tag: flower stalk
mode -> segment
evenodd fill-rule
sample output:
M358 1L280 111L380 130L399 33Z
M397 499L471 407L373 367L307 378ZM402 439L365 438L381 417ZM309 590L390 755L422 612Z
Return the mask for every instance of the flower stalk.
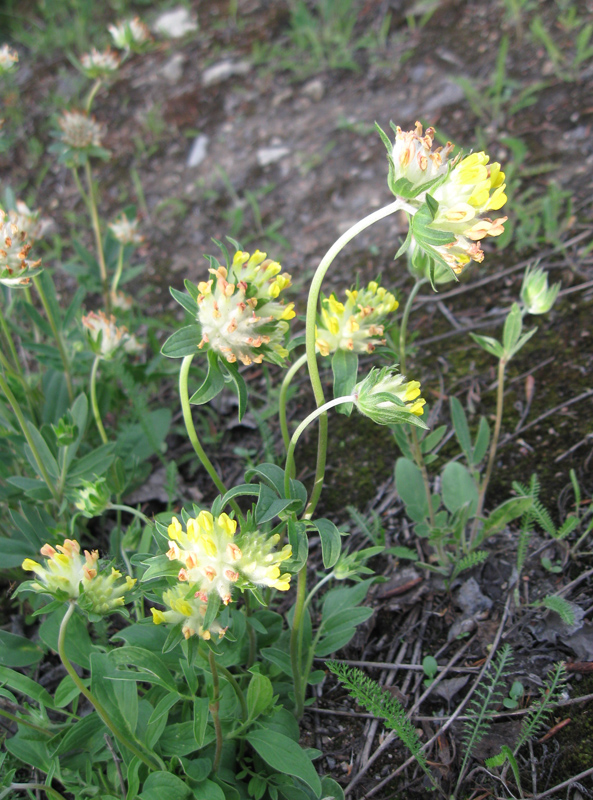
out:
M103 444L108 444L108 439L102 420L97 399L96 383L98 366L101 360L100 356L96 355L92 366L90 380L90 393L92 412Z
M70 366L62 335L58 327L50 305L39 277L33 277L33 282L47 317L50 326L55 339L58 350L64 369L67 387L70 403L74 402L74 397Z

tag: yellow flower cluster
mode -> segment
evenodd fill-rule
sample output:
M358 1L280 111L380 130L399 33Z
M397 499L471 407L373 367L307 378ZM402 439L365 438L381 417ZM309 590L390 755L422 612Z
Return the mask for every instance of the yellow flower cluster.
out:
M347 299L346 303L339 302L334 294L322 299L321 315L316 328L316 346L321 356L327 356L340 349L360 353L372 353L377 345L384 344L383 334L386 317L397 309L399 304L395 297L372 280L365 289L346 291Z
M90 344L96 354L102 359L110 360L120 347L128 354L133 354L139 352L143 346L138 342L135 336L130 334L125 326L117 327L114 315L107 316L102 310L97 313L91 312L82 318L82 323L88 334Z
M220 627L203 630L203 618L210 594L215 591L226 606L231 602L233 587L246 589L263 586L283 591L289 590L290 574L281 574L280 565L293 554L290 545L285 545L279 552L274 549L281 538L277 535L269 537L255 530L242 531L236 536L237 522L224 513L215 518L210 512L202 510L196 518L187 519L185 530L175 516L168 527L169 543L168 558L181 564L178 576L180 583L175 589L165 593L163 601L171 610L163 612L152 608L154 623L181 621L180 613L185 620L182 629L187 639L195 633L203 638L208 639L213 631L221 636L225 633Z
M430 227L454 234L456 238L452 243L435 248L457 275L472 260L480 263L484 257L479 241L489 236L496 237L503 233L507 216L492 219L483 215L490 211L497 211L506 203L507 197L505 193L505 175L497 161L489 165L489 158L483 151L467 155L455 165L445 181L431 193L438 204L438 209Z
M30 587L38 592L47 593L60 599L78 600L85 609L94 613L105 614L123 605L125 601L124 594L135 586L136 580L127 575L123 583L117 583L123 574L112 568L108 575L97 572L98 552L85 550L81 556L80 544L75 540L65 539L62 545L52 546L46 543L41 549L41 554L47 558L45 566L27 557L22 564L23 570L34 572L38 580L31 582Z
M39 267L41 260L29 261L27 257L32 246L26 227L21 225L17 214L13 213L8 214L0 208L0 283L9 287L14 288L25 286L29 283L31 278L35 276L41 271Z
M276 299L292 283L289 273L282 273L280 264L267 258L266 254L258 251L251 255L242 251L236 251L229 271L223 266L209 269L214 278L198 284L198 317L202 330L201 349L206 343L230 363L239 361L245 365L260 363L264 360L281 361L289 354L284 345L289 320L295 316L294 303L284 305Z
M396 137L392 152L392 157L395 173L394 179L407 178L413 186L419 187L429 181L433 180L446 172L448 168L448 158L453 149L453 145L449 142L443 147L432 149L435 132L434 128L429 127L424 134L422 123L416 122L414 131L404 131L397 125L396 130Z

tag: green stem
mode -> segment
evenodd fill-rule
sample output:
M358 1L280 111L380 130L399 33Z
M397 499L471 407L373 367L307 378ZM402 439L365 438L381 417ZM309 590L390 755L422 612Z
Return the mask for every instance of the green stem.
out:
M20 426L34 457L39 473L42 477L56 502L60 502L54 484L45 467L38 450L29 430L27 423L18 402L9 387L4 377L0 376L0 388L4 393L18 421Z
M332 408L341 404L350 403L355 399L353 395L346 395L334 399L324 404L308 415L299 425L296 429L289 443L287 451L284 482L285 493L286 497L290 497L290 480L295 474L294 453L297 442L304 431L314 420L326 414L327 410Z
M322 406L325 400L316 357L315 326L321 285L327 271L335 258L347 244L362 231L376 222L402 209L414 214L416 210L400 199L396 199L394 202L376 211L359 221L343 234L330 248L322 259L313 277L308 296L306 316L306 349L308 370L317 406ZM313 489L305 514L306 518L311 518L322 491L326 460L327 446L327 415L320 416L319 426L316 471Z
M110 313L111 304L108 283L107 270L105 260L99 219L90 164L88 158L85 163L85 172L88 189L88 206L95 238L102 288L107 314Z
M281 384L279 399L279 420L285 449L288 449L290 441L290 436L288 428L286 412L286 405L288 390L294 376L298 371L307 361L307 354L303 353L288 370Z
M428 282L425 278L416 281L407 299L400 326L399 345L400 369L401 373L405 374L407 361L406 356L406 349L408 325L410 315L415 298L422 285ZM414 426L411 430L411 446L415 461L421 473L428 505L428 513L431 526L434 526L434 514L428 473L422 452L417 432Z
M124 504L110 504L108 508L115 510L120 510L135 515L147 525L153 526L154 522L151 520L139 510Z
M103 425L97 400L96 387L96 381L98 366L101 359L100 355L96 355L92 367L90 379L90 393L92 409L96 424L100 434L103 444L108 444L108 438L105 429Z
M301 718L304 708L304 697L306 689L306 676L301 676L301 668L302 664L300 656L302 637L302 625L305 608L307 575L306 577L307 563L305 563L298 573L297 586L297 593L293 618L290 643L291 663L294 683L295 703L294 713L297 720Z
M249 643L248 657L246 667L248 669L254 664L256 659L257 641L256 633L252 625L247 621L247 627ZM252 611L250 603L250 595L248 591L244 596L245 600L245 610L247 619L248 621Z
M213 720L216 738L216 746L212 768L215 774L218 770L222 753L223 740L222 729L219 714L219 681L217 667L214 652L210 649L208 658L212 675L213 685L213 697L212 702L209 707Z
M120 244L118 259L116 270L112 280L111 291L112 298L116 296L117 289L123 270L123 263L124 245Z
M117 740L126 747L136 756L151 770L159 771L165 769L164 765L155 753L155 759L154 763L134 742L129 740L117 727L110 718L106 710L90 690L84 684L74 669L65 652L65 639L67 626L75 607L75 602L70 600L69 605L60 625L58 640L58 653L64 667L74 683L81 693L94 707L103 722Z
M38 277L34 277L33 282L42 304L53 334L54 336L63 366L65 375L70 403L74 401L74 395L73 391L69 360L67 356L62 335L58 327L47 298L43 289L41 281Z
M189 439L200 461L219 492L224 495L228 490L218 475L218 473L206 454L199 440L193 421L189 399L188 380L189 370L194 356L190 355L183 358L180 370L179 383L179 391L183 417ZM236 502L232 498L229 502L239 520L243 521L243 516Z
M400 372L405 373L406 367L406 353L407 331L409 318L415 298L422 285L428 283L427 279L418 279L415 283L407 299L400 326L399 345L400 367Z
M92 103L96 95L102 84L101 78L97 78L93 86L90 91L85 104L85 108L88 115L91 110Z
M0 715L18 724L21 724L47 736L53 737L55 734L45 728L42 727L30 722L23 718L16 716L2 708L0 708Z
M492 475L502 422L504 399L504 383L506 366L508 362L506 358L502 357L499 361L498 370L497 402L495 424L486 471L485 475L480 488L476 512L469 539L469 549L472 550L484 505L487 488Z
M19 360L11 333L9 328L2 308L2 304L0 302L0 325L8 346L13 363L12 368L11 366L12 371L16 371L23 380L23 376ZM4 362L8 363L6 358L3 355L3 365L7 366Z

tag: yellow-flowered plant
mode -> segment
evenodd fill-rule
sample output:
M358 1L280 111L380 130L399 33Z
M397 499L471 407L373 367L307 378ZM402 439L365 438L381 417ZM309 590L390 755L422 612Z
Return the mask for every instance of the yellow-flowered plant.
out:
M281 573L280 564L292 555L291 545L286 545L279 551L274 549L280 539L279 535L267 536L247 527L236 536L237 522L224 513L216 517L204 510L195 518L188 519L184 528L175 516L168 527L169 543L168 559L181 563L178 580L195 588L198 597L205 603L211 592L216 592L225 605L231 602L233 587L248 589L261 586L286 591L290 584L290 575Z
M267 258L266 253L256 251L253 255L239 250L235 253L229 269L223 266L210 268L211 279L198 284L198 320L201 327L202 337L199 348L207 345L229 363L242 362L245 366L265 360L282 363L288 353L285 343L289 320L295 316L294 303L284 304L278 300L280 294L292 284L289 273L282 273L280 264Z
M316 346L321 356L327 356L339 349L359 353L372 353L377 346L385 344L383 337L386 318L400 306L393 295L375 281L371 281L366 288L359 290L354 289L346 292L347 299L345 303L340 302L333 293L328 297L321 299L321 314L316 325Z
M39 552L47 559L43 565L27 557L23 562L22 569L35 573L36 579L28 583L27 587L37 592L49 594L59 600L76 600L86 610L96 614L107 614L125 604L125 593L132 589L137 580L127 576L121 584L122 573L112 568L108 574L98 572L97 565L99 558L98 551L86 551L81 555L80 545L76 540L65 539L62 545L52 546L46 543Z
M120 349L129 354L139 353L143 346L138 342L135 336L130 334L125 326L117 326L114 315L107 316L102 310L98 312L91 312L87 315L82 317L82 323L87 334L89 343L94 353L101 359L110 360Z
M424 412L425 399L421 397L420 383L416 381L406 381L405 377L392 368L377 369L373 368L365 378L357 384L354 390L354 402L359 411L377 423L383 425L406 422L421 427L427 427L420 418Z
M12 212L7 214L0 208L0 283L10 288L20 288L25 287L29 284L31 279L41 272L41 260L33 261L29 260L28 256L32 246L26 227L21 225L18 215Z
M157 625L168 623L175 625L180 623L183 635L187 639L194 635L209 641L214 633L221 639L227 631L215 619L206 629L204 625L207 603L202 600L197 592L192 589L188 592L189 587L179 584L164 592L162 598L163 604L168 608L164 611L156 608L151 608L153 622Z

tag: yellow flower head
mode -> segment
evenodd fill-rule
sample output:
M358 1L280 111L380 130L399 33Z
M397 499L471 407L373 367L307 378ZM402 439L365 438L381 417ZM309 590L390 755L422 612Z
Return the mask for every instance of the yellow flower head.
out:
M376 346L384 344L386 340L382 338L387 317L400 306L394 296L372 280L363 290L351 290L346 292L347 299L345 303L339 302L334 294L322 299L322 307L316 330L316 346L321 355L326 356L340 349L360 353L372 353Z
M280 563L292 555L291 546L285 545L280 552L275 550L280 536L269 537L257 531L242 531L236 536L237 522L224 513L216 519L210 512L202 510L197 517L188 519L184 528L175 516L168 528L169 542L168 558L181 564L178 579L196 589L198 598L205 602L212 591L216 591L225 605L231 602L233 587L247 589L256 586L266 586L282 590L288 589L290 576L280 572Z
M33 244L29 241L28 231L15 213L7 214L0 208L0 283L12 288L17 288L25 286L41 271L39 267L41 260L31 261L27 258Z
M163 604L168 607L165 611L155 608L151 608L154 623L158 625L164 623L177 624L182 623L182 633L188 640L192 635L196 635L205 640L210 640L213 634L217 634L219 638L223 637L226 631L218 622L214 621L207 630L203 626L207 605L200 597L198 592L194 592L183 585L178 585L163 593Z
M395 129L396 136L391 155L394 171L393 177L395 181L405 177L414 187L419 187L445 174L448 168L448 159L453 149L453 145L449 141L444 148L442 146L432 150L435 132L433 128L427 128L424 134L422 124L416 122L415 129L410 131L403 131L398 125Z
M85 589L97 575L96 565L99 556L97 551L84 551L84 557L80 553L80 544L75 540L65 539L62 545L57 545L56 549L47 543L41 549L41 554L47 558L44 566L29 558L24 559L21 567L26 571L33 571L38 578L30 587L39 592L57 595L61 598L75 599L79 597L81 586Z
M125 352L131 354L138 352L143 348L134 335L129 334L125 326L118 327L114 315L107 316L102 310L97 313L91 312L82 318L82 323L87 332L90 345L95 353L102 359L110 360L120 348Z
M407 381L404 376L389 368L378 369L373 368L365 378L357 384L354 390L354 402L359 411L379 424L385 425L406 422L421 427L427 427L419 418L423 415L424 411L425 400L421 397L420 383L416 381Z
M282 273L280 264L267 258L266 254L256 250L252 255L242 251L236 251L229 270L222 266L209 269L213 278L198 285L198 317L202 330L201 348L206 344L230 363L240 362L247 365L265 360L281 363L288 353L284 345L290 319L295 318L294 303L284 304L277 299L292 283L289 273Z

